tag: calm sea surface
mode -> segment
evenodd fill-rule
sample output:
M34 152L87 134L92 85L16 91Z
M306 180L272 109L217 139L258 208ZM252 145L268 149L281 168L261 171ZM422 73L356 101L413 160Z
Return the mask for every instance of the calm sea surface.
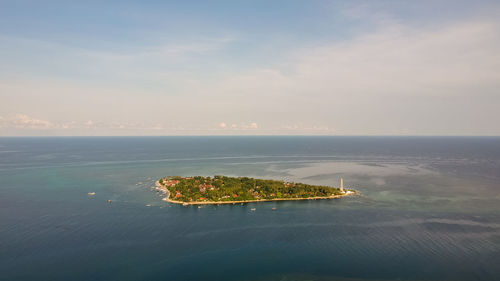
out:
M72 138L0 138L0 280L288 280L500 280L500 138L494 137L102 137ZM216 174L267 178L337 186L342 176L347 186L361 191L361 196L331 200L257 203L251 204L196 207L185 207L164 202L151 188L159 177L171 175L211 175ZM88 196L87 192L96 192L96 196Z

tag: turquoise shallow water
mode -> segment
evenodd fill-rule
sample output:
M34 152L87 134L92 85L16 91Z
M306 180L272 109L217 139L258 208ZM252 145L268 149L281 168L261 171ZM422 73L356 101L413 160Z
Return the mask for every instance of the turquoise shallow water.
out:
M0 280L500 280L500 138L430 137L97 137L93 138L0 138ZM342 175L348 185L362 192L361 196L332 200L260 203L256 204L195 207L185 207L165 203L151 188L157 178L169 175L210 175L214 174L282 179L317 184L337 185ZM90 198L87 192L97 192Z

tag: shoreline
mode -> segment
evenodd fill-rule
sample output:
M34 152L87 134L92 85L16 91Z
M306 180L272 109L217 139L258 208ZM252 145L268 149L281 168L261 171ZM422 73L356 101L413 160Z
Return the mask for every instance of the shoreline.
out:
M284 201L311 200L335 199L343 197L357 194L357 191L349 191L344 194L339 195L311 197L303 198L286 198L264 199L247 200L229 201L205 201L187 202L175 200L170 199L170 191L164 186L159 183L157 180L155 184L156 185L156 189L168 195L161 200L171 203L185 205L211 205L228 204L251 203L261 202Z

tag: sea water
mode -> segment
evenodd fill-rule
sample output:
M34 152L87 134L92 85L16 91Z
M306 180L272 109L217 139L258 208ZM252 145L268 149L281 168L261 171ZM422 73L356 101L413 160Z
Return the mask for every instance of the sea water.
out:
M500 280L500 137L324 137L280 136L194 137L110 137L0 138L0 280L395 280ZM276 202L211 206L184 206L167 203L152 189L156 180L165 176L215 175L216 174L264 178L336 186L343 176L346 187L358 190L360 195L331 200Z

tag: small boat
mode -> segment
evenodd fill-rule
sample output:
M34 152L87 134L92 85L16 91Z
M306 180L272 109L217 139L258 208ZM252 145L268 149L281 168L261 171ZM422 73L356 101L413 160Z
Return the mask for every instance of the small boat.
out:
M274 208L273 206L272 210L276 210L275 206Z
M89 197L90 196L93 196L97 193L93 192L88 192Z
M186 203L181 204L184 206L188 206L190 204Z
M198 209L201 209L202 207L203 206L198 206Z
M256 208L251 208L251 211L256 211Z
M147 204L144 206L148 207L151 207L151 204Z
M108 203L112 203L112 200L107 200Z

